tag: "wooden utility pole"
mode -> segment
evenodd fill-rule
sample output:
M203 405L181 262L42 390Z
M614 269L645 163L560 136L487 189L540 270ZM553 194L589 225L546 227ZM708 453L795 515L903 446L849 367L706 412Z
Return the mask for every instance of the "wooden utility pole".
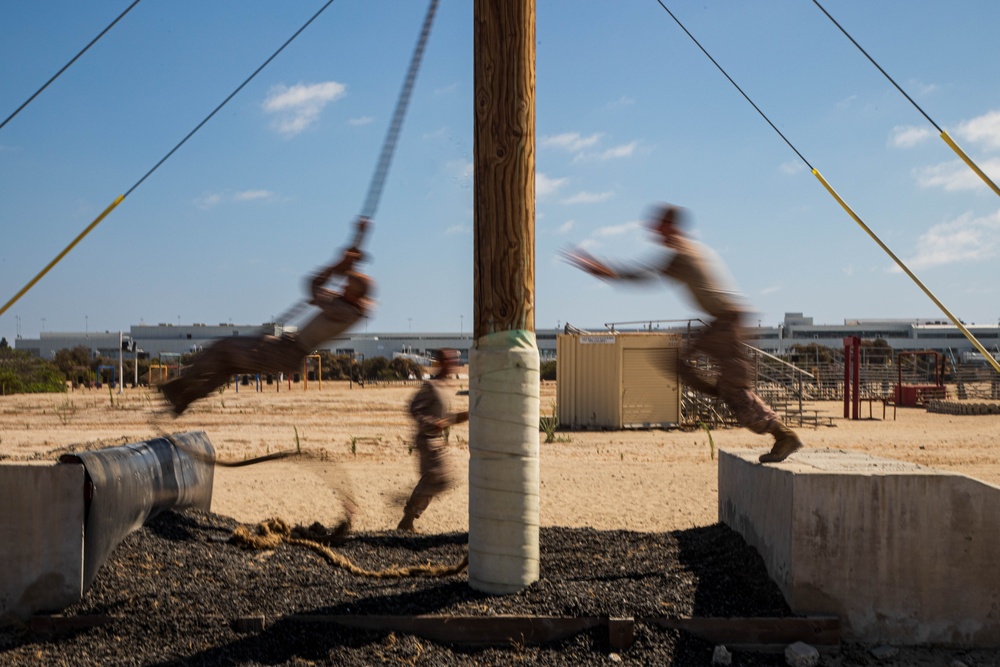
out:
M474 29L475 52L474 263L474 344L470 352L469 585L478 590L499 594L519 592L539 578L539 358L535 334L534 202L535 198L535 0L475 0Z
M505 330L534 330L535 278L535 0L475 0L475 26L474 277L474 338Z

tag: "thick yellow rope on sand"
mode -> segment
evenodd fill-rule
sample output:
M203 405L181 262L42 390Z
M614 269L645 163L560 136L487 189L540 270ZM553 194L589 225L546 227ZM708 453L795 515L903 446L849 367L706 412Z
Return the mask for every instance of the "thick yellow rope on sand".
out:
M282 544L287 544L305 547L315 552L332 565L340 567L357 576L380 578L401 578L417 576L430 576L441 577L455 575L465 570L468 565L468 555L464 556L460 562L452 565L425 564L406 566L398 566L376 571L369 570L359 567L347 558L312 538L317 531L300 527L292 528L281 518L272 518L259 523L255 526L243 525L237 527L230 538L230 542L246 548L262 550L275 549Z

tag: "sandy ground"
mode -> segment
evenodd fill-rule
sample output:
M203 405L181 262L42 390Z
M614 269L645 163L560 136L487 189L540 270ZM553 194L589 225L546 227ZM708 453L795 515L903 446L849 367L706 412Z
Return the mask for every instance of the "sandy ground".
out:
M359 388L342 383L302 386L228 389L197 404L177 420L165 414L159 397L145 389L78 390L65 394L0 396L0 458L56 460L60 453L140 441L164 432L205 431L221 460L237 461L298 446L313 456L238 468L216 468L212 511L250 524L276 515L292 523L331 525L342 517L341 494L353 492L361 508L354 527L374 531L394 528L401 515L401 507L416 480L417 457L409 452L413 429L405 408L417 386ZM545 526L590 527L654 532L709 525L717 522L717 467L706 432L699 430L559 432L558 442L540 444L541 523ZM958 472L1000 486L1000 463L995 453L1000 435L1000 415L956 416L930 413L918 408L899 408L894 421L891 407L883 421L881 404L876 404L869 420L867 403L862 406L863 421L844 420L842 403L824 402L808 406L833 417L834 426L798 429L807 447L844 449ZM460 477L457 488L434 502L417 524L421 532L465 531L468 527L468 426L454 427L448 445ZM739 428L712 431L714 448L769 448L771 439ZM542 385L542 411L547 414L555 402L555 383ZM468 399L457 395L456 409Z

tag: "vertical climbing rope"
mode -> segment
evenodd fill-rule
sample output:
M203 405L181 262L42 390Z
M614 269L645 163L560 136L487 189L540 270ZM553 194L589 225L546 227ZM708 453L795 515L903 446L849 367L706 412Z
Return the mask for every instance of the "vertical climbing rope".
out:
M406 77L397 102L393 116L360 216L366 218L374 218L402 126L436 11L439 0L431 0L417 44L414 50Z
M368 219L374 218L391 163L428 39L439 0L431 0L425 17L420 35L412 56L405 80L398 98L392 120L388 129L383 145L359 218ZM288 309L277 319L277 323L285 324L298 316L306 305L307 301L300 301ZM360 237L356 236L355 245L360 245Z

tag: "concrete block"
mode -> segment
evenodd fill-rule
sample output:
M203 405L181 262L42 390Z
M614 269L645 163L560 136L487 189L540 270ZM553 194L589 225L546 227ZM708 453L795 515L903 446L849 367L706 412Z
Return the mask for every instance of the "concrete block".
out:
M719 518L755 547L792 610L799 614L839 616L844 638L861 642L906 645L936 644L971 647L1000 647L1000 569L996 565L1000 547L1000 488L957 474L851 452L805 449L779 465L760 465L754 450L721 450L719 457Z
M0 463L0 597L0 616L7 614L24 619L35 613L58 611L82 599L83 588L84 510L84 470L83 465L19 462L15 463Z

